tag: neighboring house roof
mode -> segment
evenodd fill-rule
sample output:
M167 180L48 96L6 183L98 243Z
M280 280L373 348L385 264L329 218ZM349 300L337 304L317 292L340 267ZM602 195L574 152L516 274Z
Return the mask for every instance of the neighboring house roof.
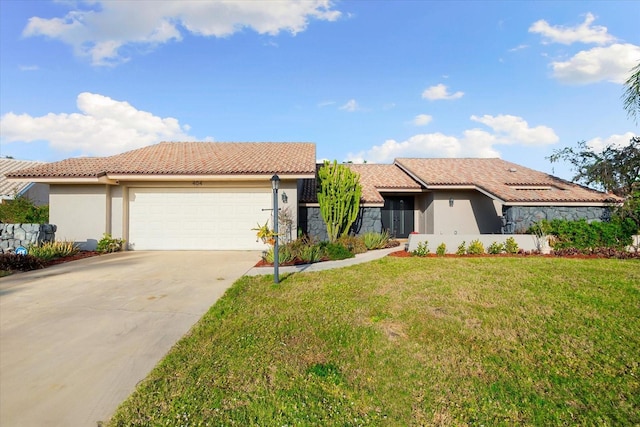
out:
M410 177L396 165L372 164L343 164L360 175L360 182L362 190L361 202L367 204L384 204L384 199L381 193L386 191L399 192L414 192L422 190L422 186ZM307 203L317 203L316 187L317 187L316 179L304 179L301 197L301 201ZM323 164L318 164L318 169Z
M18 160L13 159L1 158L0 161L0 199L13 199L16 195L20 195L30 188L32 184L31 182L12 182L6 179L6 175L22 169L37 165L43 164L42 162Z
M276 173L286 175L313 175L315 171L315 145L311 143L256 143L198 142L164 142L158 144L103 158L74 158L21 170L8 174L12 178L48 179L55 178L100 178L119 179L123 176L230 175L268 175Z
M518 203L602 203L619 202L623 200L613 195L596 191L526 167L497 158L400 158L395 160L396 164L424 186L427 190L465 188L474 188L507 204Z

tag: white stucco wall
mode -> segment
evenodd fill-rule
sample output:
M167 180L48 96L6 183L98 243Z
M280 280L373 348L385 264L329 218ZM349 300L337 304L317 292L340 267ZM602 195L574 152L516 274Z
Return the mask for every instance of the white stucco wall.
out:
M82 249L89 250L95 249L97 242L105 231L106 211L106 187L102 185L63 185L51 184L50 189L50 223L57 225L56 240L70 240L78 243Z
M111 204L110 233L113 238L122 238L123 234L123 191L122 187L118 186L110 187L111 199Z

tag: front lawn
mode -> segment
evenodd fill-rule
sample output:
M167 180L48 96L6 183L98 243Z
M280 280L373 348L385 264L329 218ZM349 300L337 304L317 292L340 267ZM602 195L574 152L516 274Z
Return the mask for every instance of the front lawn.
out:
M139 386L113 417L110 425L236 425L240 426L357 425L637 425L640 421L640 264L637 260L526 258L386 258L374 262L325 272L291 275L275 286L271 277L244 277L235 284Z

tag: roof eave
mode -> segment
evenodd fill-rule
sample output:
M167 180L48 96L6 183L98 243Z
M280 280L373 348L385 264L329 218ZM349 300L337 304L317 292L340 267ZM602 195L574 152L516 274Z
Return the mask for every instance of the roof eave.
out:
M109 184L114 185L118 183L104 175L99 177L94 176L76 177L20 177L18 178L8 177L8 181L54 184Z
M152 181L156 182L167 181L234 181L261 180L270 180L275 173L282 180L295 180L315 177L315 171L312 173L283 173L279 172L264 174L266 173L254 174L163 174L108 174L109 179L116 181Z
M586 207L605 207L610 206L621 205L623 202L611 201L582 201L578 200L572 201L541 201L543 200L533 201L529 200L525 201L512 200L502 203L506 206L564 206L571 207L575 206Z

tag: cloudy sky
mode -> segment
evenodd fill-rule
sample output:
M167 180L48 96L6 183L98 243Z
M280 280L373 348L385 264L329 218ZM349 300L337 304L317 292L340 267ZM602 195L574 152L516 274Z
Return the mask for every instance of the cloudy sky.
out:
M164 141L315 141L319 160L390 162L396 157L498 157L568 178L570 171L545 159L553 150L585 140L595 147L610 143L624 143L639 130L622 109L622 83L640 60L640 2L534 1L331 1L327 0L219 1L47 1L1 0L0 9L0 155L32 160L55 161L70 157L109 155Z

